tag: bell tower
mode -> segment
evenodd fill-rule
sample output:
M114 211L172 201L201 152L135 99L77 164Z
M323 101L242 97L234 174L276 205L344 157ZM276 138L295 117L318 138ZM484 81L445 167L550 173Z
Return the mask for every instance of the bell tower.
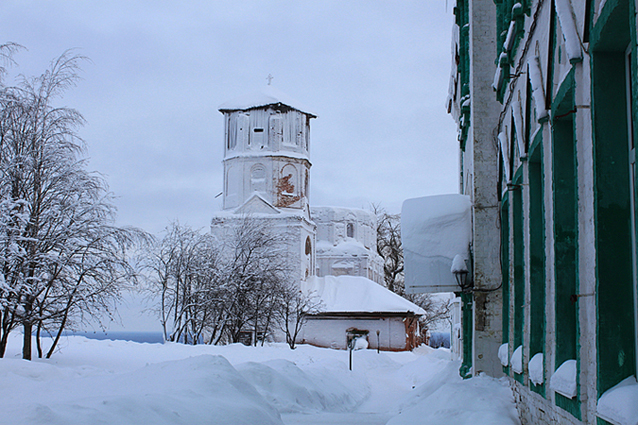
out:
M240 97L225 103L219 109L225 120L224 147L224 168L223 209L215 214L211 221L211 233L222 240L248 216L252 219L264 221L272 232L284 236L286 247L286 258L292 270L296 270L298 278L304 280L315 273L316 224L310 219L309 196L310 170L311 164L309 158L310 140L309 121L317 116L287 96L269 85L259 92Z
M256 196L276 209L308 211L310 172L311 163L309 159L310 139L310 120L317 116L283 93L268 85L262 91L240 97L225 103L219 109L225 118L223 210L239 209Z

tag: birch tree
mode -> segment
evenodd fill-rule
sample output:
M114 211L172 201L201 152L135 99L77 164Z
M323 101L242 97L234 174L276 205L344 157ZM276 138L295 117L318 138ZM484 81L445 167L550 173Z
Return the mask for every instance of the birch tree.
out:
M115 209L105 181L99 175L86 172L86 162L80 157L84 152L84 144L77 132L85 121L80 113L71 108L54 106L56 102L66 90L74 86L78 80L79 64L86 58L66 52L53 62L46 72L35 78L22 77L15 87L2 86L2 111L0 118L0 264L2 272L0 279L0 355L4 354L9 333L20 325L23 329L23 359L32 359L32 333L37 330L38 355L43 355L38 334L43 330L55 330L57 337L46 356L50 356L63 330L71 321L107 309L111 300L118 296L121 285L133 278L135 274L127 261L126 248L145 239L144 233L133 229L122 229L114 226Z
M165 340L194 344L201 340L206 331L216 336L218 332L216 328L224 308L223 304L225 297L219 285L221 269L218 250L209 234L202 234L178 223L172 223L166 230L165 236L156 247L151 263L156 290L160 292L160 321L163 328Z
M292 279L286 256L286 235L276 235L269 230L267 222L244 216L234 227L230 228L223 240L217 240L211 236L175 223L169 226L163 239L157 244L150 260L152 291L160 294L159 313L166 340L192 344L203 342L211 344L239 342L243 332L252 331L254 344L280 325L281 312L285 305L286 289Z
M287 233L277 234L271 231L267 220L259 220L246 215L234 229L230 238L225 242L226 266L224 285L227 289L228 303L225 327L230 342L239 342L241 332L248 328L253 330L255 343L271 331L275 321L277 311L281 308L281 289L285 283L291 281L292 273L287 258Z

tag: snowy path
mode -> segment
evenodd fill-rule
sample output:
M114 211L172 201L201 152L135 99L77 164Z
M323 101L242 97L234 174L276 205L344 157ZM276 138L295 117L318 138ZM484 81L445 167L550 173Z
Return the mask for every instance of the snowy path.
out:
M500 381L485 377L462 381L458 375L458 363L449 361L449 352L422 347L413 352L389 353L361 350L354 353L354 371L348 371L348 352L303 346L291 351L286 345L276 344L264 347L247 347L237 344L222 347L173 344L142 344L124 341L100 341L77 337L66 337L53 359L26 362L19 359L21 335L14 335L4 359L0 359L0 424L90 425L103 423L172 425L183 424L317 425L322 424L411 425L415 423L474 425L519 425L510 389Z

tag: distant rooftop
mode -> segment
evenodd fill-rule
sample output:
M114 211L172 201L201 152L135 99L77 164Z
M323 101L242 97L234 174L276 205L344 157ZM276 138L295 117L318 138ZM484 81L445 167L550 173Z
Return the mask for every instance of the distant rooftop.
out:
M268 85L261 90L241 96L224 103L219 107L219 111L223 112L228 111L246 110L273 105L284 105L316 118L318 116L299 102L272 86Z

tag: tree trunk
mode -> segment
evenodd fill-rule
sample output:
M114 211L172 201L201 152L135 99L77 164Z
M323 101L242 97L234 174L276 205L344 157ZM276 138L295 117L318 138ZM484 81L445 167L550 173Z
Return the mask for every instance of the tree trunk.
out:
M36 333L36 348L37 350L38 358L42 358L43 354L42 350L40 337L41 331L41 322L38 322Z
M32 360L31 350L32 352L32 323L24 323L23 327L24 333L23 343L22 358L26 360Z

